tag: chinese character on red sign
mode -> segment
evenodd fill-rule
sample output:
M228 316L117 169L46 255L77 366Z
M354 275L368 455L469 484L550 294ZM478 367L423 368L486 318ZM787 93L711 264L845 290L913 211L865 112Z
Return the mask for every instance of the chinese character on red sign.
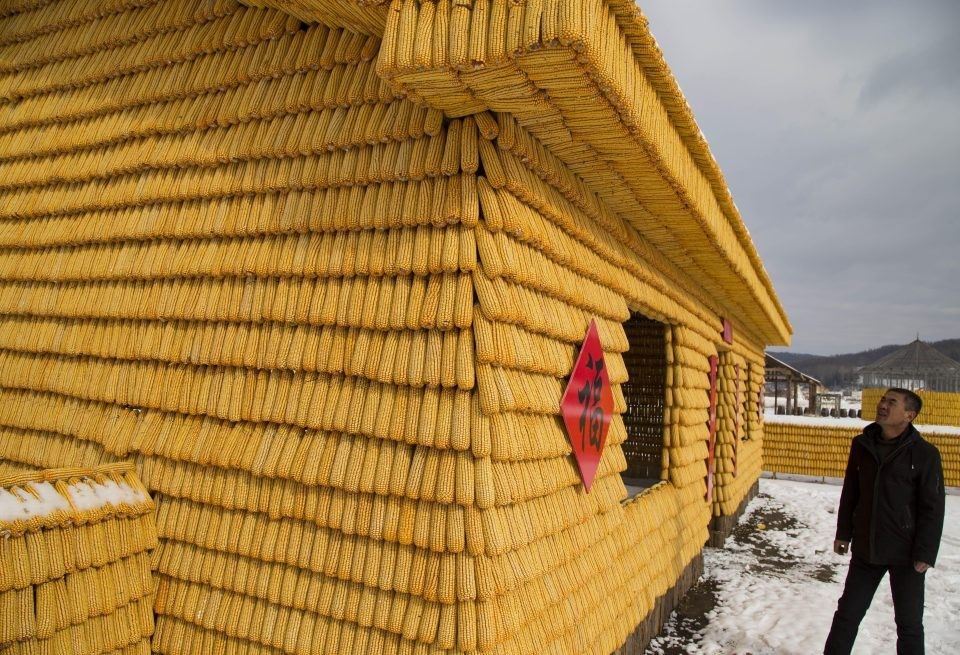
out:
M561 400L561 412L585 488L589 492L599 464L609 428L613 409L613 396L603 352L599 338L595 320L591 320L567 386Z
M719 361L717 356L713 355L709 357L710 370L709 375L709 410L708 427L709 433L706 484L706 502L712 502L712 494L714 483L715 454L716 442L718 391L717 387L718 367Z

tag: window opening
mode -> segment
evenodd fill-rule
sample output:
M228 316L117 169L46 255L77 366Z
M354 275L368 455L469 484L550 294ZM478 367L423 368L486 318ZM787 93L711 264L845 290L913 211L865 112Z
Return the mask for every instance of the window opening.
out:
M621 387L626 403L626 410L622 415L627 435L623 448L628 467L622 474L625 484L634 491L651 486L661 480L663 457L664 408L666 388L666 325L635 312L623 325L630 345L623 357L629 378Z

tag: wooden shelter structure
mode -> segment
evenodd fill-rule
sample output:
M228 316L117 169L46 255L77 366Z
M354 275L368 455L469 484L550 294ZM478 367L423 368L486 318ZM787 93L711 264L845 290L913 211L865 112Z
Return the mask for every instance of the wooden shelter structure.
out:
M816 398L825 388L819 380L808 375L768 353L765 353L765 379L768 384L772 383L774 388L774 409L778 411L781 383L784 391L786 415L794 413L797 406L799 386L806 384L808 389L809 409L817 408Z
M727 528L755 489L761 466L764 346L788 343L791 328L717 165L640 12L632 0L8 0L0 5L0 472L34 474L39 469L129 461L157 504L153 653L506 653L637 653L700 569L702 548L719 520ZM590 321L596 321L614 398L610 429L591 490L584 490L560 412L560 399ZM655 484L628 494L622 472Z

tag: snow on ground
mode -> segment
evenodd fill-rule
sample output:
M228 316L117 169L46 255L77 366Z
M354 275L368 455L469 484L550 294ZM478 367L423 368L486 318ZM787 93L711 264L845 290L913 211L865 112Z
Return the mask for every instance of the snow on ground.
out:
M789 655L821 652L846 575L848 557L831 552L840 486L774 479L760 479L760 495L752 501L723 549L705 549L705 574L675 612L661 634L648 648L647 654L670 655L690 654ZM951 655L960 652L960 532L960 497L951 495L946 500L945 529L936 568L927 573L925 623L927 654ZM861 626L854 654L894 653L896 636L888 578L884 579Z

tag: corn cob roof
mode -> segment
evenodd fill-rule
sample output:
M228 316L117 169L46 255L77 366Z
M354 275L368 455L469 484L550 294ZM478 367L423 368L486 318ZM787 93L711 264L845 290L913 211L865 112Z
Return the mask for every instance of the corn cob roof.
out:
M340 24L385 38L386 57L381 54L379 72L413 97L418 97L454 116L490 109L513 114L580 175L605 194L618 197L618 211L667 256L678 262L712 293L726 315L754 326L767 344L788 344L792 329L715 158L637 3L632 0L556 0L552 2L513 2L501 0L259 0L305 19Z

